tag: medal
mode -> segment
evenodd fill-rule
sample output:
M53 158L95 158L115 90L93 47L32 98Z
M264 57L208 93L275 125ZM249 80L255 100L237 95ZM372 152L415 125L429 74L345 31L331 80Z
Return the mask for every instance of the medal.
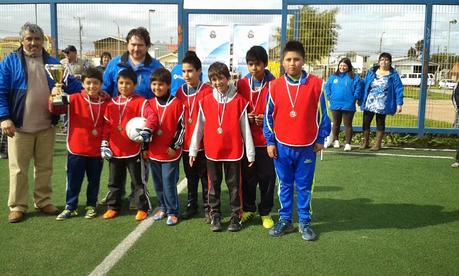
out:
M90 98L88 94L88 96L89 108L91 117L93 124L93 128L91 132L91 133L93 136L97 136L98 135L97 128L96 130L97 125L100 115L101 107L102 103L100 101L100 97L98 98L98 102L96 103L98 106L98 110L96 118L95 117L93 113L92 106L91 98Z
M191 118L188 119L188 124L190 124L190 126L193 122Z
M94 129L91 131L92 135L97 136L98 133L96 129Z
M123 129L121 125L118 125L117 129L120 133Z
M157 132L157 136L161 136L163 133L162 129L158 129Z
M217 129L217 133L220 134L224 133L223 132L223 131L222 127L218 127Z
M220 102L217 102L218 108L217 113L218 111L218 125L217 132L218 134L222 134L223 132L222 125L225 112L227 100L228 100L226 95L221 95L220 93L220 100L223 101L223 105L222 114L220 117Z
M163 109L162 108L162 113L161 113L159 108L160 104L157 97L156 99L155 97L156 105L156 109L158 114L160 114L159 123L158 121L159 128L156 133L157 133L157 136L161 136L163 134L163 130L161 129L162 123L163 122L167 107L168 107L169 102L171 98L171 95L169 95L169 96Z
M190 95L190 90L193 88L187 85L187 92L186 97L187 95L188 112L189 116L188 123L190 125L193 123L192 118L193 112L195 105L195 101L198 94L203 86L203 83L199 83L196 92L192 95ZM190 104L190 97L192 97L193 95L193 100Z
M121 96L122 98L121 94L118 98L118 103L117 101L119 114L118 121L118 126L117 128L119 132L123 131L122 123L122 119L126 111L127 105L132 99L133 98L129 97L122 103L121 102ZM124 105L123 110L121 110L120 105Z
M289 113L291 118L293 118L297 116L297 113L293 110Z
M289 114L289 115L291 118L295 118L297 115L296 111L294 110L298 96L298 94L301 83L302 73L301 75L298 82L296 92L295 99L293 100L291 95L290 90L288 83L287 77L284 77L287 90L287 92L290 102L292 109Z

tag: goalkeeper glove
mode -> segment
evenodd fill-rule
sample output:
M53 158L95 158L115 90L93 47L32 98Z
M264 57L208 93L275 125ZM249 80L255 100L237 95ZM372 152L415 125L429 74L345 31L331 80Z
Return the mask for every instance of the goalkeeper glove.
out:
M113 154L109 147L109 144L107 140L102 140L101 145L101 157L108 160L108 159L112 158Z

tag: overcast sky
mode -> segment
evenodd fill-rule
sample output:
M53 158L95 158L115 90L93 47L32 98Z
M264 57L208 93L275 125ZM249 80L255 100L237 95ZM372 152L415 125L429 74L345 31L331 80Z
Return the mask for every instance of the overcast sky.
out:
M320 11L338 8L337 22L340 26L338 42L335 52L342 52L353 51L370 55L379 52L379 45L381 40L381 50L391 52L395 56L405 56L408 50L415 42L423 38L424 6L412 5L352 5L332 6L313 6ZM58 24L60 49L71 43L79 48L78 23L80 17L83 30L83 51L93 50L93 41L109 36L118 36L118 27L123 38L131 28L142 26L151 29L152 41L177 42L177 8L173 5L129 5L113 4L107 5L67 4L58 6ZM459 6L434 6L434 16L432 30L432 52L445 52L448 44L448 32L450 37L449 52L459 54L459 24L449 24L454 19L459 20ZM275 28L280 27L281 19L280 15L210 15L190 15L190 45L195 46L194 29L196 24L267 24L275 35ZM0 38L17 35L20 27L26 21L35 22L35 5L1 5L0 12ZM198 1L185 1L185 8L217 8L234 7L235 0L202 0ZM251 9L275 9L281 6L281 0L254 0L238 2L238 8ZM37 5L37 21L44 29L46 33L50 34L49 11L48 5Z

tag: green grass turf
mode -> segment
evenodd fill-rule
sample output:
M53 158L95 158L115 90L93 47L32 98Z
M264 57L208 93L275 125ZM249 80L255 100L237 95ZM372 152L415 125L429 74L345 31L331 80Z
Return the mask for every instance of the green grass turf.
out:
M458 179L459 171L449 167L453 159L428 159L385 156L364 156L344 154L336 152L325 152L324 160L317 162L315 191L313 201L313 226L320 238L314 242L303 242L297 232L278 238L269 237L266 230L262 228L258 217L238 233L212 233L202 217L180 222L176 227L167 227L164 222L154 223L113 269L109 275L262 275L266 274L301 275L457 275L459 271L459 202L457 198L459 191ZM27 220L18 224L9 224L7 220L8 170L7 161L0 159L0 169L3 173L0 182L0 202L4 203L0 211L0 237L2 248L0 252L0 275L87 275L139 224L134 221L134 213L126 211L118 218L108 222L100 218L89 220L80 217L61 222L55 221L55 217L43 216L35 211L31 201ZM62 208L64 204L65 152L63 144L57 144L55 156L54 189L54 202ZM227 190L222 195L224 216L229 214ZM101 194L105 193L107 165L105 166ZM418 151L423 155L445 155L445 153ZM180 197L183 207L187 199L184 192ZM406 154L405 151L390 150L386 152ZM84 204L84 192L79 200Z

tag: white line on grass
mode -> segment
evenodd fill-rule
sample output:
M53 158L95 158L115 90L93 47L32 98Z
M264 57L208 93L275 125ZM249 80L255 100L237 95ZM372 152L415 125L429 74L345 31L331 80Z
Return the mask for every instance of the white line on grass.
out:
M89 275L94 276L106 275L113 267L126 253L143 234L153 223L154 221L152 216L150 216L143 221L113 250L110 253ZM179 194L185 189L187 183L186 178L181 181L177 188Z
M345 152L331 151L327 151L327 153L341 154L348 155L367 155L386 156L404 157L413 158L421 158L440 159L454 159L453 157L443 156L438 156L418 155L413 155L401 154L383 153L357 152Z

